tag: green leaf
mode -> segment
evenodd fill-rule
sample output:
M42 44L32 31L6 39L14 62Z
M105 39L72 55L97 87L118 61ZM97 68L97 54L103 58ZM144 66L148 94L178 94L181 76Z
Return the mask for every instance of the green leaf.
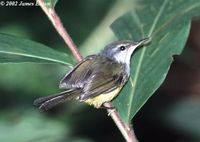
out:
M200 15L200 0L165 0L161 1L155 0L145 0L141 1L138 1L138 8L134 11L124 15L116 20L111 26L114 32L119 39L123 39L138 40L145 37L152 37L150 44L145 47L138 49L134 54L132 59L131 72L131 77L128 83L124 88L119 96L114 100L114 104L116 107L122 119L126 123L128 123L156 90L161 85L165 78L173 60L173 55L179 55L182 51L186 42L187 38L189 34L191 18L197 15Z
M44 63L58 63L63 64L69 66L73 66L70 64L74 63L73 59L68 55L61 52L56 51L46 46L39 43L37 43L33 41L17 37L9 35L4 34L0 34L0 63L20 63L25 62Z
M50 8L54 8L56 4L58 1L59 0L44 0L44 1L47 7L48 6Z

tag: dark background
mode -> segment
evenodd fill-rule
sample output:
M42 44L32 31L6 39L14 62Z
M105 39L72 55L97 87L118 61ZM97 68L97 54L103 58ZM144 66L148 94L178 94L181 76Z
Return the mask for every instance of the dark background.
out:
M75 142L108 142L112 141L119 142L124 141L120 133L112 121L107 115L105 110L98 110L76 102L70 102L59 106L47 112L40 112L31 104L35 98L59 92L58 85L60 80L69 69L59 65L25 64L0 64L0 141L9 142L62 142L66 141ZM193 22L190 35L186 47L180 57L175 57L175 60L164 83L160 88L148 101L134 118L133 123L136 135L140 142L160 141L165 142L196 142L200 141L200 101L199 97L200 89L200 37L200 21L196 17ZM56 6L56 10L74 41L85 55L91 52L96 53L99 49L99 47L103 48L107 42L104 38L104 27L101 23L105 23L106 18L112 18L117 15L108 16L117 2L116 0L86 0L82 1L66 0L68 1L60 0ZM26 7L10 7L0 6L0 32L30 39L45 44L52 48L65 52L69 52L63 41L56 32L45 15L38 6ZM94 43L87 42L91 34L95 34L94 30L102 28L102 33L98 33ZM109 39L115 39L111 33ZM84 45L91 46L85 49ZM106 23L108 27L112 23ZM95 41L101 41L100 44ZM91 49L95 51L87 51Z

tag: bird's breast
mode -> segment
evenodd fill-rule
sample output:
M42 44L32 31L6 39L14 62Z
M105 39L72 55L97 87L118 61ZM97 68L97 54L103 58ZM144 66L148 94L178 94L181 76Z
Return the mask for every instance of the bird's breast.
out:
M93 98L90 98L84 101L86 103L90 105L92 105L96 108L100 108L102 105L103 104L106 102L109 102L115 98L119 93L122 87L118 87L118 88L108 93L102 94L97 96Z

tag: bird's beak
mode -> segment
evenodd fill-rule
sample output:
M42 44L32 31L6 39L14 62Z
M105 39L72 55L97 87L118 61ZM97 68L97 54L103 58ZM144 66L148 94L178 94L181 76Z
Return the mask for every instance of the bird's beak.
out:
M131 42L130 46L129 47L129 52L132 53L136 50L135 49L141 46L145 45L149 43L151 39L152 38L149 37L142 39L138 41L135 41Z
M137 47L148 44L149 43L151 39L148 37L143 39L142 39L136 42L135 43L136 48Z

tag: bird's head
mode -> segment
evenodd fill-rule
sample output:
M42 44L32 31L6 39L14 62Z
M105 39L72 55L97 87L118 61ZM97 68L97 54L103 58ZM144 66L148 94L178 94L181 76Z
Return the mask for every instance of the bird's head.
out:
M107 45L104 49L100 54L109 58L120 63L126 64L129 65L130 63L131 56L133 52L134 52L136 48L145 44L148 43L149 39L150 38L147 38L143 39L139 41L133 42L135 41L124 40L120 41L116 41Z

